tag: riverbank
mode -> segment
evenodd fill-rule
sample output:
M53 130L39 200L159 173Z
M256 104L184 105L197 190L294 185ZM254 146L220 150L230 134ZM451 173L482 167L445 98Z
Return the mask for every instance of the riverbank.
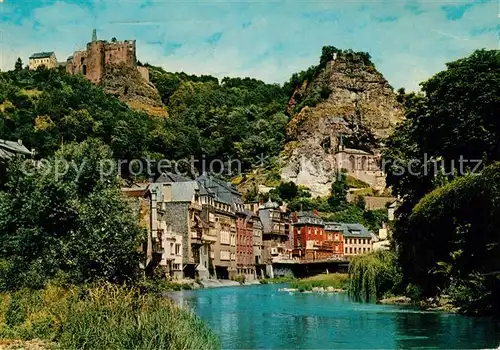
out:
M439 311L451 313L460 313L460 308L453 304L451 298L446 295L441 295L440 297L424 299L417 302L406 296L396 296L386 297L376 302L379 304L392 305L412 305L418 307L423 310L428 311Z
M39 340L43 344L49 344L66 349L89 348L194 349L219 349L219 339L207 328L203 321L191 312L181 309L170 300L150 293L143 294L137 289L105 284L100 286L90 287L65 287L50 285L41 290L30 290L26 289L14 292L0 294L0 338L5 347L15 346L19 341L32 341Z

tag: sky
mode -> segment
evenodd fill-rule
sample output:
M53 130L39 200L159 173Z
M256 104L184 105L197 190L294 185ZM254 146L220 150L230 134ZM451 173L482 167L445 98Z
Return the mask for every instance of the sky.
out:
M99 39L137 39L137 56L140 61L161 66L168 71L184 71L191 74L210 74L221 78L225 76L249 76L271 83L283 83L294 73L318 63L323 45L332 45L338 48L369 52L378 69L395 89L404 87L408 90L419 90L419 84L445 68L445 63L470 55L476 48L500 49L500 0L468 1L441 1L437 0L405 1L366 0L362 1L334 0L215 0L209 1L171 0L89 0L67 1L39 0L0 0L0 67L2 71L13 69L15 60L20 56L25 64L32 53L42 51L54 51L59 61L63 61L76 50L85 48L95 27Z

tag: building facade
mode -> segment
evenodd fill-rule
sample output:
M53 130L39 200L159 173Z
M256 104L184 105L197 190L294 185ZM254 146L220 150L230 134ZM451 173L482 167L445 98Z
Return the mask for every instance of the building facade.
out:
M259 216L262 226L262 262L269 265L273 260L282 259L292 259L292 248L290 245L290 236L291 226L289 214L282 210L277 203L275 203L270 200L259 207Z
M360 224L344 224L345 227L343 236L344 238L344 256L349 257L363 254L372 251L372 236L364 226Z
M307 260L321 260L330 258L334 252L333 241L328 240L328 236L325 232L324 222L315 212L299 212L293 214L292 218L294 234L294 256L300 259Z
M325 228L324 226L326 237L327 237L327 241L332 242L333 250L333 257L344 257L344 229L342 223L330 222L325 222Z
M218 235L218 238L214 245L213 255L214 267L214 275L216 278L229 279L236 277L238 273L237 264L237 213L243 211L243 205L240 194L231 184L215 178L206 174L203 174L196 179L213 197L214 205L214 209L215 229Z
M36 70L38 67L43 66L47 68L47 69L56 68L57 66L57 61L56 56L54 52L38 52L40 53L35 53L30 56L28 66L30 70Z
M381 169L380 164L380 154L372 154L362 150L347 148L341 143L335 155L336 169L340 170L342 169L346 169L348 174L370 185L375 190L381 190L385 189L386 182L385 181L385 175Z

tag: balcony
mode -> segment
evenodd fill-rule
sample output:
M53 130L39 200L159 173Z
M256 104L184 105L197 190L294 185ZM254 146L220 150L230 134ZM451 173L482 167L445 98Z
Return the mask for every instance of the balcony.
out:
M203 237L204 241L211 243L217 242L217 235L207 234L206 233Z
M202 205L198 203L194 203L192 201L189 206L189 210L190 209L201 211L202 209Z

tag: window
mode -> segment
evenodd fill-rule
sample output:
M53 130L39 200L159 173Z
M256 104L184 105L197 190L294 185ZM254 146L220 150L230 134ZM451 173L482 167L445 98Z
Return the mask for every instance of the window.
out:
M176 244L175 247L175 251L176 255L180 255L181 244Z
M352 254L353 252L353 250L351 246L349 249L349 253Z
M180 270L180 264L173 264L173 269L176 270Z
M345 254L347 254L348 250L346 246L345 249Z
M170 254L173 255L174 255L174 243L170 243Z

